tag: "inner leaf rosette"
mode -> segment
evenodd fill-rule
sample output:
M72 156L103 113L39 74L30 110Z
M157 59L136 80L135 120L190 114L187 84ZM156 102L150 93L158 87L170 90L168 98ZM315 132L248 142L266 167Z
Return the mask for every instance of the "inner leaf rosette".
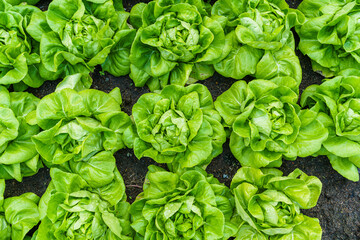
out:
M302 95L301 102L302 106L310 108L311 110L324 114L321 121L329 130L329 136L323 144L323 148L316 154L321 155L327 155L334 169L343 176L353 181L359 181L359 175L358 168L360 168L360 83L359 72L351 70L349 71L341 72L339 76L332 79L327 79L320 85L313 85L307 88Z
M174 1L156 0L147 4L141 3L133 7L130 18L131 22L134 26L139 28L131 49L130 59L131 63L131 71L130 76L137 87L148 85L151 91L161 89L168 85L173 84L183 86L187 83L193 83L199 80L203 80L213 75L214 71L212 64L218 61L223 49L225 41L225 36L221 23L207 16L206 5L203 1Z
M359 34L360 28L358 22L360 18L360 2L347 0L343 1L337 0L303 0L298 8L306 16L306 22L302 25L297 27L296 30L300 38L299 47L303 54L309 56L312 62L313 70L318 72L327 77L337 76L340 71L351 68L360 69L360 53Z
M41 161L35 147L35 144L31 141L31 137L39 133L39 128L35 123L35 119L34 112L39 101L39 99L28 93L10 92L5 88L0 86L0 179L15 179L20 182L24 176L31 176L37 173L38 169L42 167Z
M300 25L304 22L304 17L302 13L297 10L289 8L288 4L283 0L278 1L270 0L218 0L212 8L212 15L215 19L226 17L225 25L226 43L221 57L221 61L214 65L217 72L226 77L230 77L239 80L249 75L259 79L270 79L280 76L289 76L294 78L299 85L302 79L302 72L299 61L295 53L295 43L293 34L290 29L295 26Z
M108 94L98 90L84 90L79 92L66 88L46 96L40 101L36 113L36 117L38 124L44 131L33 137L34 142L37 150L44 159L47 166L66 164L70 161L80 162L87 161L100 152L107 151L114 153L118 150L126 146L131 147L132 143L131 135L127 135L125 132L131 133L132 129L132 123L130 117L125 113L121 111L120 105L122 101L121 99L120 90L116 88Z
M161 168L151 165L144 184L144 192L140 194L130 208L132 227L136 231L135 239L215 239L227 239L236 233L236 227L231 221L233 216L234 200L233 196L228 188L222 184L215 178L199 168L192 169L180 174L168 172Z
M254 80L248 83L244 81L239 81L233 84L231 88L218 97L215 103L215 107L221 115L225 123L231 130L230 141L230 149L243 166L249 166L258 168L263 167L280 167L283 157L291 160L295 160L297 156L305 157L313 154L320 150L322 142L326 139L328 133L325 126L319 123L318 115L311 112L300 111L300 107L297 104L298 96L294 90L297 85L296 81L289 77L280 77L270 80ZM313 131L318 126L318 133Z
M317 177L307 175L298 169L294 171L287 176L283 176L282 172L276 169L258 169L250 167L241 167L234 177L231 184L231 189L234 193L237 212L241 220L239 224L236 240L246 240L257 239L264 240L269 239L273 240L288 239L306 239L321 240L322 232L318 219L305 216L300 211L300 209L308 209L315 206L321 193L322 184Z
M138 135L134 143L134 151L137 158L149 157L160 163L167 163L170 168L174 170L181 168L197 166L207 166L211 160L222 152L222 146L226 139L226 135L223 127L220 122L221 118L218 112L214 108L212 97L205 85L195 84L187 87L173 85L165 87L160 93L150 93L142 95L133 107L133 115Z
M127 20L129 14L123 11L121 2L109 0L98 1L92 0L78 0L74 1L68 0L55 0L50 3L47 11L38 13L33 16L27 30L33 38L40 42L40 54L43 62L43 66L40 70L41 75L49 79L55 79L69 75L79 73L88 73L93 70L96 65L102 65L102 69L116 76L126 75L130 72L129 54L131 44L135 36L135 30L128 27Z

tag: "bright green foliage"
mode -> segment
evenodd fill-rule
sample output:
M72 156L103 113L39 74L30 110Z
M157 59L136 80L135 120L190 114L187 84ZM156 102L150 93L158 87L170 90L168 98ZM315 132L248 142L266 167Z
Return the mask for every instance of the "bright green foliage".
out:
M41 10L35 7L27 5L12 6L4 0L0 0L0 15L1 13L0 23L0 85L9 85L13 84L15 89L21 91L29 87L40 87L44 81L40 76L38 72L40 60L38 43L32 39L30 37L25 31L32 15L35 14L41 13Z
M236 226L230 221L233 216L234 198L230 190L211 175L209 175L203 170L199 168L195 168L180 174L168 172L161 168L151 165L144 184L144 192L140 194L130 208L132 227L136 232L135 240L146 239L168 239L172 240L179 239L205 239L210 240L223 239L227 239L236 233Z
M259 79L270 79L279 76L291 76L300 84L302 77L302 72L299 61L294 51L295 47L295 43L291 28L304 22L304 17L302 13L289 7L285 0L218 0L214 5L212 9L212 16L215 18L226 17L228 21L225 21L226 44L221 57L222 60L214 65L217 72L226 77L230 77L238 80L248 75L252 76Z
M347 71L340 73L340 76L327 80L321 85L313 85L307 88L302 94L301 103L302 107L308 107L313 111L318 112L323 114L321 121L329 130L329 136L323 144L323 148L317 155L327 155L334 169L343 176L353 181L359 181L359 175L358 168L360 168L360 82L359 71Z
M22 3L26 3L32 5L34 5L40 1L41 0L6 0L7 2L13 5L18 5Z
M23 240L26 236L26 235L33 227L37 225L40 219L39 216L38 203L40 198L36 195L32 193L26 193L20 196L8 198L4 200L3 196L5 188L5 181L2 179L0 179L0 240Z
M313 176L308 176L300 170L298 168L287 176L283 176L282 172L276 169L258 169L250 167L241 167L234 177L231 184L231 189L234 193L237 213L243 221L239 224L239 230L237 234L236 240L251 240L255 239L262 240L321 240L322 230L318 219L305 216L300 211L300 209L308 209L315 206L320 195L322 187L322 184L318 178Z
M0 86L0 179L15 179L20 182L24 176L30 176L35 174L42 165L39 155L36 150L35 146L31 140L31 137L39 133L39 128L35 123L35 117L34 112L39 101L39 99L28 93L16 92L9 93L6 88Z
M78 162L85 162L90 161L93 156L102 151L109 151L113 153L126 146L131 147L134 139L128 139L124 137L124 132L132 130L132 123L130 117L125 113L121 111L120 105L122 102L119 88L116 88L108 94L98 90L89 89L78 92L68 88L66 88L46 96L40 101L36 113L36 118L38 125L44 130L32 138L36 148L45 161L46 165L51 166L54 164L64 164L71 160Z
M93 81L89 74L80 73L76 73L78 74L69 75L64 78L57 86L55 90L55 91L59 91L63 89L68 88L72 89L78 92L84 90L89 89L91 86Z
M212 76L214 72L212 64L218 62L224 48L225 38L224 32L220 22L208 16L209 5L204 3L203 0L155 0L147 4L141 3L134 6L130 14L130 21L138 30L130 53L131 69L130 76L138 88L147 84L151 91L161 89L170 84L183 86L187 83L193 83L199 80L203 80Z
M313 70L319 72L326 77L330 77L336 75L341 71L350 68L360 68L360 50L359 35L360 27L358 23L360 16L360 1L356 0L304 0L298 8L306 17L306 22L301 26L296 29L300 37L299 49L312 60Z
M300 108L297 104L298 96L294 90L297 85L296 81L289 77L278 77L271 80L254 80L247 84L245 81L239 81L233 84L231 88L218 97L215 103L215 107L231 130L230 143L230 149L243 166L249 166L258 168L263 167L279 167L282 162L282 156L294 161L297 156L305 157L313 154L320 150L322 142L327 138L328 134L326 127L319 122L319 117L317 113L309 110L300 112Z
M97 188L92 187L92 182L84 178L91 176L97 181L108 181L108 176L104 175L97 175L96 172L78 175L78 174L64 172L56 168L51 168L50 173L52 180L47 190L41 199L39 206L42 220L35 238L37 240L89 239L100 240L131 240L132 231L130 225L129 209L130 204L126 202L125 187L123 180L115 165L115 160L111 155L109 156L115 167L113 170L113 183ZM112 202L107 201L104 197L107 190L109 198Z
M184 168L196 166L205 166L209 164L211 160L222 152L222 146L226 139L226 134L221 123L221 118L219 114L214 108L212 97L209 91L204 85L198 84L194 84L187 87L173 85L165 87L160 93L150 93L142 95L133 107L133 115L137 130L138 136L135 140L134 145L134 151L137 158L149 157L160 163L168 163L169 167L174 171L179 168Z
M54 79L77 73L88 73L94 70L95 66L101 64L104 72L105 70L115 76L119 76L128 74L130 70L129 55L131 44L135 36L135 30L128 27L127 20L129 14L123 11L122 4L117 0L74 0L54 0L49 4L48 11L34 14L27 29L33 38L40 42L40 52L44 67L40 69L40 74L48 79Z

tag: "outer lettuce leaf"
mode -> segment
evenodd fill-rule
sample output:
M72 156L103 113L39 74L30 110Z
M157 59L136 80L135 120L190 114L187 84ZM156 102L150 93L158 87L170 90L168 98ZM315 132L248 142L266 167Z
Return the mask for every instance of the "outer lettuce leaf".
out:
M304 217L304 221L300 224L294 227L293 231L287 234L281 236L277 236L270 239L279 240L289 240L296 239L300 240L317 239L321 239L322 235L322 231L321 227L317 218L312 218L305 216Z
M63 89L68 88L72 89L78 92L84 90L89 89L91 86L93 81L89 74L85 74L78 73L76 74L70 75L65 77L57 86L55 91L59 91Z
M136 233L135 239L227 239L236 233L236 227L231 221L233 216L234 200L233 196L228 188L222 184L215 178L199 168L191 169L183 173L174 173L168 172L161 168L151 165L144 184L144 192L140 194L130 208L132 227Z
M135 6L131 12L130 21L138 30L130 52L131 71L130 76L133 80L136 86L141 87L147 85L151 91L161 89L168 85L178 85L183 86L187 83L193 83L199 80L203 80L213 75L214 71L212 64L218 62L225 45L225 36L221 23L213 18L208 17L208 5L201 0L196 0L190 1L186 0L176 1L155 0L147 4L141 3Z
M23 93L15 92L9 93L7 89L0 86L0 179L15 179L20 182L24 176L30 176L36 174L38 170L42 165L39 155L36 150L35 145L31 140L31 137L39 133L39 127L34 122L34 112L39 101L39 99L28 93Z
M104 175L100 176L95 172L90 172L81 175L64 172L56 168L52 168L50 172L52 180L40 203L42 220L35 238L40 240L45 239L64 239L71 238L116 240L120 239L125 240L131 240L132 231L130 226L129 205L126 201L125 186L120 174L116 168L113 170L114 174L112 186L104 186L109 189L114 188L114 185L118 185L117 189L112 189L113 196L109 198L104 197L102 190L105 187L99 188L93 188L90 181L81 177L82 176L91 177L99 181L103 180L107 181L107 176ZM110 155L114 166L115 166L115 159Z
M6 0L7 2L13 5L18 5L24 2L28 3L26 4L34 5L40 1L41 0Z
M323 123L323 119L328 117L326 114L309 109L305 109L300 111L299 116L301 123L300 131L294 143L290 145L286 158L295 159L297 155L299 157L307 157L315 154L321 149L322 145L327 139L329 135L329 132L327 128L327 125Z
M227 18L225 30L226 36L226 43L221 57L221 61L214 65L217 72L226 77L230 77L238 80L243 78L248 75L261 79L270 79L280 76L289 76L294 78L299 85L302 79L302 72L299 61L294 51L295 45L294 37L291 31L292 27L302 24L305 20L304 15L300 12L290 8L284 0L276 1L270 0L252 1L242 0L238 1L232 0L219 0L214 5L212 9L212 15L217 18L220 16Z
M133 114L138 136L134 142L134 152L137 158L149 157L160 163L167 163L170 168L175 171L182 168L189 168L195 166L207 166L211 160L222 152L222 145L226 139L226 134L221 123L221 118L219 114L214 108L211 94L205 86L198 84L194 84L187 87L178 86L174 85L165 87L160 93L150 93L142 95L133 107Z
M328 133L325 126L318 121L318 117L316 113L300 112L300 108L297 104L298 96L295 92L297 88L297 84L295 80L289 77L278 77L271 80L254 80L247 84L245 81L239 81L233 84L231 88L218 97L215 103L215 107L222 117L226 126L229 126L231 131L230 140L230 149L243 166L249 166L258 168L263 167L277 167L281 165L283 157L290 160L294 160L298 156L310 156L320 150L322 142L326 140ZM319 134L314 138L314 130Z
M320 180L316 177L308 176L300 170L298 168L287 176L282 176L282 172L276 169L259 169L248 167L241 167L234 177L231 184L231 188L235 196L236 210L239 215L244 222L240 223L236 239L248 240L253 239L265 240L266 239L308 239L321 240L322 231L318 219L308 217L301 214L300 209L308 209L315 206L320 195L322 187Z
M7 240L11 239L16 240L22 240L27 237L27 233L35 226L37 225L40 220L39 216L38 203L40 198L36 195L32 193L26 193L20 196L8 198L4 200L3 196L5 188L5 182L2 178L0 181L0 240Z
M310 108L313 111L317 112L322 115L320 122L329 129L329 136L323 144L323 148L319 154L324 154L328 156L333 167L337 171L346 178L353 181L359 181L360 153L360 117L359 113L360 109L360 88L358 75L353 71L340 72L340 76L331 79L325 80L323 84L310 86L303 92L301 100L301 106Z
M39 13L41 10L36 7L26 5L12 6L4 0L0 0L0 10L1 16L0 24L1 28L0 33L0 50L1 54L0 61L0 85L14 85L15 90L21 91L27 88L28 86L37 88L43 84L44 80L41 76L40 78L38 67L39 69L40 60L38 43L29 37L25 30L32 15Z
M359 1L352 1L348 0L344 1L334 0L305 0L299 5L298 9L303 12L306 18L306 22L302 25L296 28L300 38L299 48L303 53L311 58L313 69L326 77L336 76L340 71L351 68L360 68L359 47L359 42L358 35L360 29L356 23L359 19Z
M36 195L32 193L26 193L18 197L13 197L5 199L4 204L4 212L5 218L11 228L11 239L16 240L20 240L24 239L27 233L34 227L38 224L40 219L39 216L38 203L40 198Z
M55 0L51 2L47 12L37 14L33 16L27 30L32 37L40 42L40 54L43 62L43 66L40 72L42 76L54 79L78 73L86 74L94 70L95 65L102 64L103 70L117 76L125 75L129 73L130 69L129 58L130 46L135 36L135 30L129 28L126 22L129 14L123 11L121 2L117 1L115 3L111 0L99 1L82 0L70 1Z
M54 164L63 164L69 161L87 161L101 151L109 151L113 153L124 147L127 142L132 141L126 139L128 135L124 136L125 130L132 130L132 123L130 118L126 113L122 112L120 107L121 101L120 89L116 88L109 94L96 90L91 89L78 92L69 88L65 88L44 97L39 104L36 113L36 117L38 124L44 131L33 137L34 142L37 150L44 159L46 164L51 167Z

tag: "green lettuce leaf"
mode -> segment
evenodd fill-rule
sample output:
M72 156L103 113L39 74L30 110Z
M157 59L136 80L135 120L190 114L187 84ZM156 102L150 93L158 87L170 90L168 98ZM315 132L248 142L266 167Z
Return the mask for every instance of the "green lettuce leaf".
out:
M215 19L208 17L209 6L201 0L196 0L190 1L186 0L176 1L155 0L147 4L141 3L134 6L130 14L130 21L138 30L134 41L131 47L130 55L131 71L130 76L137 87L141 87L146 84L152 91L161 89L168 85L178 85L183 86L187 83L193 83L199 80L203 80L213 75L214 71L212 64L218 62L223 50L225 43L225 36L221 23Z
M317 177L309 176L297 169L287 176L282 176L282 172L276 169L258 169L250 167L243 167L238 170L233 179L231 185L231 189L234 193L237 213L243 221L239 226L236 239L248 240L253 239L265 240L266 239L305 239L321 240L322 231L318 219L307 217L300 212L300 209L308 209L315 206L321 193L322 185L320 181Z
M113 153L120 149L124 148L129 140L124 140L124 131L132 129L132 122L129 116L120 110L121 98L120 90L116 88L108 94L101 91L91 89L78 92L69 88L64 88L43 98L39 104L36 113L36 119L39 126L44 130L32 138L38 152L44 158L46 165L50 166L54 165L68 164L68 161L88 161L96 154L103 151L109 151Z
M161 168L151 165L144 184L144 192L140 194L130 208L132 227L136 231L135 239L220 239L227 239L236 233L236 226L231 221L233 216L234 200L233 196L228 188L222 184L215 178L199 168L194 168L182 173L174 173L168 172Z
M243 166L249 166L258 168L265 167L280 167L283 157L290 160L295 160L297 156L306 157L314 154L320 150L323 142L327 139L328 133L326 126L322 124L316 112L312 112L300 111L300 107L297 104L298 96L296 92L297 87L297 83L292 77L279 77L269 80L265 80L257 79L250 82L240 81L234 83L231 88L219 96L215 102L215 107L222 117L225 123L231 130L230 141L230 150Z
M39 87L43 84L44 80L40 75L39 70L40 60L38 43L31 38L25 30L32 16L42 11L35 6L23 5L13 6L4 0L0 0L0 10L1 16L0 23L1 27L0 36L0 50L1 54L0 59L0 85L13 85L16 91L24 91L28 86L36 88ZM8 1L13 5L16 1Z
M34 5L40 1L41 0L7 0L5 1L13 5L18 5L24 2L28 3L26 4Z
M36 195L32 193L26 193L20 196L7 198L4 200L5 181L2 178L0 181L0 240L7 240L11 239L16 240L20 240L27 239L27 233L40 222L40 217L38 207L39 200L40 198Z
M329 158L333 168L346 178L353 181L359 181L360 155L360 117L359 113L360 109L360 79L354 70L341 72L340 75L332 79L327 79L320 85L313 85L308 87L303 93L301 99L301 105L323 116L319 119L321 124L327 128L329 132L328 136L323 143L323 148L319 154L326 154Z
M306 22L302 25L297 27L296 30L300 38L299 47L303 54L309 56L312 62L313 70L318 72L326 77L336 76L340 71L351 68L357 69L360 67L359 48L360 48L358 36L359 30L357 24L359 17L359 1L322 0L303 0L298 8L306 16Z
M76 74L70 75L65 77L57 86L55 91L59 91L63 89L68 88L72 89L78 92L84 90L89 89L91 86L93 81L89 74L85 74L78 73Z
M207 166L211 160L222 152L222 145L226 139L226 134L221 123L221 118L218 112L214 109L212 97L205 85L194 84L187 87L173 85L165 87L160 93L150 93L142 95L133 107L133 114L138 136L134 142L134 152L137 158L149 157L160 163L167 163L169 167L175 171L182 168L189 168L195 166Z
M34 115L39 99L28 93L16 92L10 92L5 88L0 86L0 179L15 179L20 182L24 176L31 176L37 173L42 164L31 137L39 133L39 127L34 122Z
M112 177L114 182L106 186L98 188L87 178L91 178L99 182L103 179L106 183L111 177L96 171L89 171L85 170L79 174L65 172L56 168L52 168L50 172L52 180L48 188L42 198L39 205L41 208L41 223L34 239L40 240L45 239L56 239L79 238L83 239L126 240L132 240L132 231L130 225L130 219L129 210L130 204L126 202L125 187L123 180L115 165L115 159L110 155L110 160L115 168L112 169L113 173ZM110 190L113 195L109 199L108 196L103 194L103 188ZM84 170L87 166L81 166ZM113 186L118 184L118 188Z
M47 11L33 16L27 29L30 35L40 43L40 54L42 61L42 67L39 73L44 77L55 79L78 73L87 74L92 71L96 65L102 65L103 70L117 76L125 75L129 73L130 69L129 57L130 51L130 46L135 36L135 30L128 27L127 22L129 14L123 11L122 3L118 1L114 2L110 0L99 1L83 0L69 1L55 0L50 3Z
M305 17L300 11L289 8L288 4L283 0L278 1L232 0L218 0L212 8L212 16L216 18L225 17L227 20L225 24L225 46L219 62L214 65L217 72L226 77L230 77L239 80L249 75L259 79L270 79L277 77L289 76L295 79L298 86L302 79L302 72L299 60L295 54L295 43L293 34L290 28L300 25L305 21Z

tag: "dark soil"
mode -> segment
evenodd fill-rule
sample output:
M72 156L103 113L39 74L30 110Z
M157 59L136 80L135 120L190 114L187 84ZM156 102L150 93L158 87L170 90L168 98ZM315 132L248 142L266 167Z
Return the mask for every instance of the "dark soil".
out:
M360 239L360 183L354 183L344 178L332 169L331 165L326 157L309 157L307 158L300 158L295 161L284 161L283 166L280 168L286 175L298 167L309 175L317 176L323 182L323 190L317 206L312 209L303 212L309 216L319 218L323 231L323 240L353 240ZM127 186L126 192L130 202L133 202L137 195L142 191L141 187L149 165L155 163L150 159L137 160L132 150L124 149L116 153L117 164ZM133 105L141 95L149 91L147 88L135 88L131 79L127 76L117 78L107 74L100 76L98 69L92 75L94 82L92 87L107 92L118 86L121 90L123 101L123 109L126 113L131 114L131 109ZM21 184L13 180L6 181L6 188L5 197L16 196L26 192L33 192L41 196L44 192L50 180L49 169L43 168L34 176L25 178ZM223 153L213 160L211 164L208 166L207 171L215 176L222 182L229 186L232 178L240 166L239 162L232 156L227 141L224 145L224 149ZM308 85L321 83L322 77L318 74L312 71L310 60L297 51L303 70L303 79L300 89L300 94ZM211 78L202 82L202 83L207 86L212 94L214 99L229 88L234 81L216 74ZM48 81L41 88L28 90L38 97L42 97L54 91L56 86L59 81ZM129 11L133 5L140 1L123 0L125 9ZM297 7L301 0L287 0L291 7ZM41 1L38 5L45 10L49 1Z

